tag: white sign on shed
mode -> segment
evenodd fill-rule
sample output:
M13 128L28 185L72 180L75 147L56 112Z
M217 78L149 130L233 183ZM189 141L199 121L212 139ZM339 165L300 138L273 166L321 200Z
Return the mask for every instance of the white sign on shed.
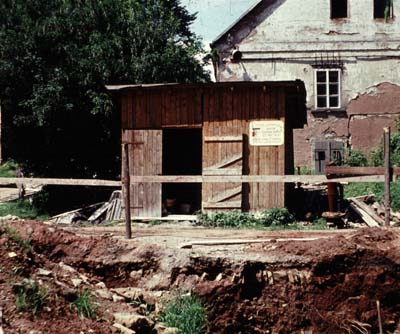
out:
M284 122L277 120L272 120L268 121L254 121L250 122L249 137L249 142L251 146L279 146L284 144Z

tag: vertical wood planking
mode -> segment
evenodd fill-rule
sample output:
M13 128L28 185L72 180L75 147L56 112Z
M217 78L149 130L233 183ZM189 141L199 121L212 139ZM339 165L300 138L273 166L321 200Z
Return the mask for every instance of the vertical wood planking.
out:
M266 92L262 85L238 85L233 83L213 86L189 87L174 87L149 88L125 92L121 95L122 123L124 128L147 129L159 129L164 126L171 127L183 127L203 124L203 168L215 164L236 153L242 151L241 142L206 142L204 138L214 136L240 136L244 134L249 138L249 120L281 119L285 122L286 95L285 88L279 86L266 84ZM285 149L293 150L289 128L290 124L285 124L285 141L287 145L279 147L247 147L244 158L248 159L248 163L241 165L248 165L246 172L251 175L274 174L282 175L289 170L293 153L285 153ZM259 210L274 206L284 206L284 196L283 185L275 183L273 184L250 184L249 204L252 210ZM152 170L140 163L139 159L133 159L132 163L136 170L146 170L156 174L158 162L152 158L161 156L162 142L155 136L147 134L151 150L147 150L143 147L132 147L132 154L139 154L146 155L145 161L150 162L156 167ZM229 189L233 184L203 184L203 200L216 193ZM141 198L148 202L150 207L154 207L158 205L155 200L162 196L148 198L143 196L144 184L139 184L132 193L137 200ZM146 133L138 133L135 141ZM159 190L154 187L150 193L154 193Z

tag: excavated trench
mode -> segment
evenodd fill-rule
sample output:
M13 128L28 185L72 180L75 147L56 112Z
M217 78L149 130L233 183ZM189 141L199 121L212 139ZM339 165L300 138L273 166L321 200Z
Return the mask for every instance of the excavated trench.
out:
M40 225L35 225L32 234L34 249L50 261L57 262L62 261L103 282L110 288L135 287L151 291L191 291L197 294L204 303L208 316L208 332L213 334L302 333L316 334L359 333L379 333L377 301L379 301L384 333L399 333L400 295L400 240L398 232L375 229L361 230L345 237L338 235L325 240L304 242L298 241L277 244L272 247L261 244L245 246L244 254L259 254L258 260L242 256L236 259L232 256L217 256L204 250L199 251L164 248L159 245L144 245L137 242L128 243L108 237L79 237L71 233L60 230L54 231Z

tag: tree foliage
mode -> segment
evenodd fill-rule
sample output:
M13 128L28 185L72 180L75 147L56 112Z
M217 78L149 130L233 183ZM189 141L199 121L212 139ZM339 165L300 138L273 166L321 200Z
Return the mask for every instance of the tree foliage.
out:
M5 128L6 154L20 161L25 159L37 173L48 175L88 176L114 173L118 165L119 139L119 116L104 86L108 84L168 82L192 82L208 80L208 76L195 56L201 51L200 41L188 30L194 17L176 0L3 0L0 5L0 97L3 103L3 121Z

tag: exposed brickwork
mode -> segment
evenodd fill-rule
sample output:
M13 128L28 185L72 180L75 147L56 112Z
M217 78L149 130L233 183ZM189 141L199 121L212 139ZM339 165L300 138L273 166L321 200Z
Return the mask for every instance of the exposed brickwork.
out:
M313 157L312 153L314 140L333 139L345 142L349 147L362 151L368 155L372 150L380 145L384 127L390 126L394 132L396 128L396 122L400 117L400 86L388 83L382 83L369 89L352 100L349 104L346 112L334 113L328 111L317 113L308 111L308 125L303 129L296 130L294 136L295 164L301 166L306 166L313 167Z

